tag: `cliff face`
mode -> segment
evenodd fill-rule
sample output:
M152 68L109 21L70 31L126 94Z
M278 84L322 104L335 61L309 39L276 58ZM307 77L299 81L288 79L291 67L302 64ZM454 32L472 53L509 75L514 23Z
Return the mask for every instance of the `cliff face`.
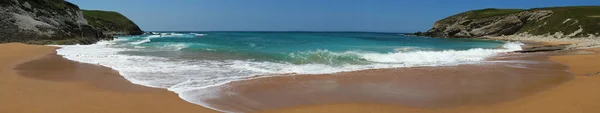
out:
M463 38L496 36L522 34L560 38L594 37L599 36L600 30L600 7L590 6L582 6L580 7L567 7L545 8L539 8L527 10L513 9L486 9L469 11L455 15L449 17L436 22L433 28L423 33L415 33L418 35L422 35L436 37L459 37Z
M54 42L67 44L78 43L88 44L103 39L103 35L91 26L88 23L83 17L82 13L77 6L63 0L3 0L0 3L0 26L2 30L0 30L0 42L21 42L39 44Z
M78 6L63 0L0 0L0 43L13 42L21 42L33 44L91 44L100 40L111 39L113 36L103 34L104 29L99 30L95 27L89 24L84 15ZM139 33L131 33L135 35Z
M83 10L83 14L88 23L93 26L97 29L102 31L104 34L111 35L140 35L144 33L135 23L123 15L117 12L106 11L90 10Z

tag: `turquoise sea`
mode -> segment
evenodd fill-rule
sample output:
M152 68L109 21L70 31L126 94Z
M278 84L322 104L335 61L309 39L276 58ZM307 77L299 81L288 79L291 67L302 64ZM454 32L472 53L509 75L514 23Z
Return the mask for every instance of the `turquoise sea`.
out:
M379 62L387 62L403 63L403 62L391 60L387 61L380 59L364 57L365 54L382 55L392 53L418 51L466 50L476 48L493 49L503 45L505 42L465 39L425 38L426 37L405 36L401 34L393 33L373 33L351 32L178 32L176 33L155 33L159 35L147 35L128 37L121 37L122 41L117 41L116 44L126 48L144 48L137 51L124 52L123 54L148 56L157 56L169 58L194 59L197 60L246 60L296 64L321 64L334 66L338 66L358 64L369 64Z

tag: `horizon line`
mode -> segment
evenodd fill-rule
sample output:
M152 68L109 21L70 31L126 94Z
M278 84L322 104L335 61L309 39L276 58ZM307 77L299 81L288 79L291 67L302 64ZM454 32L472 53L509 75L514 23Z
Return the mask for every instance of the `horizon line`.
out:
M413 32L395 32L377 31L308 31L296 30L284 31L282 30L270 31L264 30L266 31L258 30L250 30L246 31L236 30L200 30L196 31L190 30L184 30L180 31L176 30L144 30L144 32L328 32L353 33L351 32L360 33L397 33L404 34L415 33Z

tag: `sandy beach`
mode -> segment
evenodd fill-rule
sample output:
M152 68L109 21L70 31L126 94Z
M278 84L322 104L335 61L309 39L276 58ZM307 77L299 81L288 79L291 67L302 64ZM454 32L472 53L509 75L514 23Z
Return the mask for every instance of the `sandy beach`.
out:
M283 109L266 111L271 113L282 112L295 112L299 113L304 112L322 112L320 113L331 112L358 113L365 112L406 112L429 113L515 113L595 113L600 112L600 105L597 103L600 102L600 89L596 88L600 82L600 63L600 58L599 49L594 49L577 50L550 56L549 60L568 66L571 73L573 73L573 78L565 82L545 90L540 91L536 93L513 100L507 101L502 101L492 104L468 105L446 108L434 108L434 109L387 105L375 104L352 103L332 104L328 104L294 107Z
M600 75L594 75L600 71L600 48L561 52L524 54L509 54L494 58L489 62L479 64L452 66L370 70L321 75L284 75L273 77L260 77L250 80L235 82L219 87L215 87L189 94L215 93L221 96L204 97L200 95L195 99L203 101L212 108L238 112L265 112L270 113L287 112L357 113L372 112L470 113L510 113L593 113L600 112L600 89L596 88L600 82ZM5 113L117 113L167 113L195 113L218 112L207 108L184 101L175 94L164 89L149 88L129 83L112 69L96 65L80 63L67 60L55 54L55 47L10 43L0 45L0 68L0 88L4 90L0 94L0 112ZM537 63L519 63L503 62L501 61L531 61Z
M328 1L259 1L189 0L185 1L81 0L0 0L0 113L600 113L600 8L600 0L570 0L541 2L516 0L492 1L400 1L396 0L376 1L357 0L340 2Z
M0 112L3 113L204 113L217 112L212 110L181 100L176 94L163 89L158 89L135 85L124 79L115 71L109 68L96 65L79 63L67 60L55 54L55 47L30 45L15 43L0 44L0 83L0 101Z
M545 57L550 54L519 54L505 55L485 63L453 66L423 67L369 70L319 75L285 75L274 77L267 77L250 80L235 82L222 86L189 92L188 94L197 94L196 99L206 102L208 106L219 109L230 110L237 112L251 112L306 105L361 103L388 104L409 108L436 109L446 109L466 106L493 105L503 102L517 100L559 85L571 80L573 76L568 72L568 67L554 62L547 61ZM219 98L204 97L206 91L212 92L218 92ZM372 108L364 108L368 111ZM532 63L522 63L524 61Z

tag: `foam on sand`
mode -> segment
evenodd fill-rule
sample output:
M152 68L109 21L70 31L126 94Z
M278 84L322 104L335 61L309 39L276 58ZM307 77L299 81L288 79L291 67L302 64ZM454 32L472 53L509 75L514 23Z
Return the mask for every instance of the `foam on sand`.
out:
M119 53L126 51L136 51L133 49L111 47L114 43L110 41L105 41L92 45L67 45L57 50L59 55L72 60L88 63L104 65L120 71L129 80L135 83L155 87L161 87L166 88L179 83L190 80L202 80L204 85L197 86L208 86L231 81L226 78L230 77L234 80L241 78L264 74L279 74L288 73L311 74L320 74L369 69L405 67L451 65L467 63L475 63L498 53L520 50L521 43L517 43L511 42L504 45L506 49L482 49L478 48L461 51L450 50L442 51L425 51L405 52L383 53L362 53L356 52L334 53L339 55L344 54L352 54L368 61L377 63L363 65L353 64L333 66L324 64L295 64L261 61L239 60L211 61L207 60L196 61L180 60L175 60L158 57L125 55ZM179 49L181 45L173 45Z

